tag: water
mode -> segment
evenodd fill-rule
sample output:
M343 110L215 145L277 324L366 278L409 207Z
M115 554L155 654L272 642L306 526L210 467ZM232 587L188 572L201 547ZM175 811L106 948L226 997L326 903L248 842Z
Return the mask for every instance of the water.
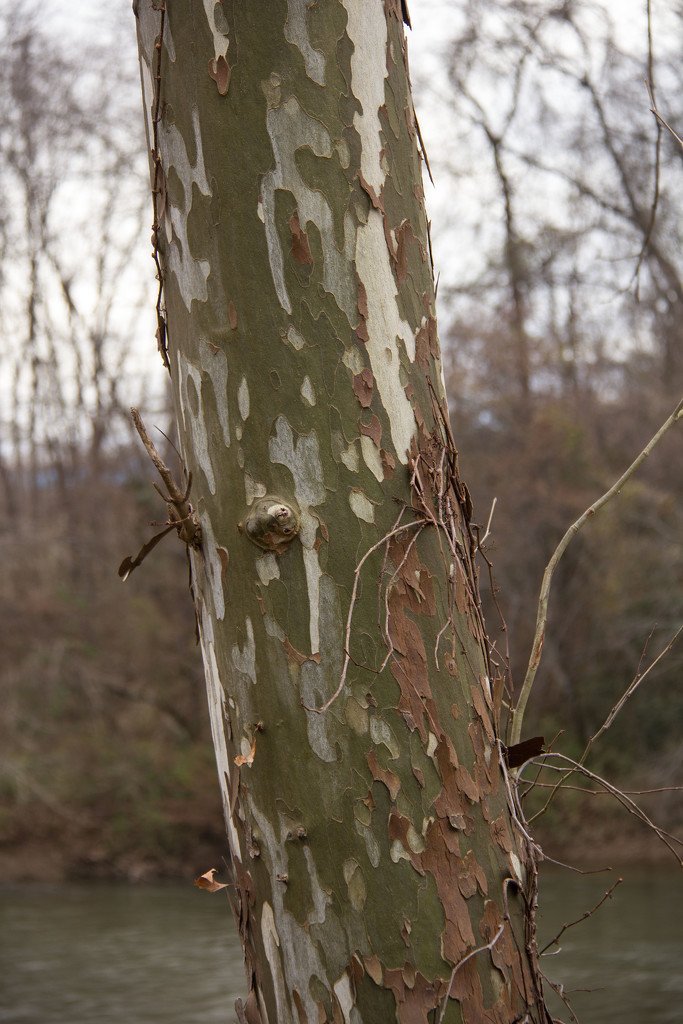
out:
M224 893L207 894L191 886L156 885L128 887L106 884L13 887L0 890L0 1021L16 1024L227 1024L235 1019L234 1001L245 996L244 973L232 916ZM562 938L562 954L542 960L551 979L564 982L566 990L581 989L571 999L582 1024L679 1024L683 1019L683 873L658 870L650 874L626 873L626 881L590 921L569 930ZM542 878L541 939L547 942L566 921L572 920L595 903L611 883L608 876L581 876L547 871ZM556 1015L570 1019L558 1004Z

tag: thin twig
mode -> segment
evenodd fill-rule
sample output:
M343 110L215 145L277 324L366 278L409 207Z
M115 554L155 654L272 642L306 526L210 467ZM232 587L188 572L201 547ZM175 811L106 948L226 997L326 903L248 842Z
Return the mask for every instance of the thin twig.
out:
M473 950L455 965L451 974L447 991L445 996L441 1013L439 1017L439 1024L443 1024L446 1009L455 976L458 970L469 960L479 953L487 950L491 950L503 933L505 925L505 920L504 920L493 939L488 943Z
M549 758L554 758L596 783L614 796L623 807L654 832L675 857L681 867L683 867L683 859L675 847L683 847L683 840L656 825L635 801L628 797L625 792L614 786L603 778L567 756L559 753L542 754L535 760L537 764L541 759L545 768L551 771L566 773L568 769L558 764L549 763ZM529 818L529 824L539 815Z
M319 708L307 706L302 702L302 706L305 710L319 714L325 713L342 691L345 683L348 667L352 660L350 653L350 640L352 619L356 601L361 570L367 558L393 537L412 528L423 526L422 522L418 520L401 525L397 525L369 549L365 553L354 570L354 581L347 621L344 653L345 657L340 679L337 689L324 705Z
M525 709L540 662L545 636L549 595L553 576L556 568L569 543L590 518L603 508L622 488L640 467L670 428L676 424L683 414L683 400L681 400L671 414L643 450L616 483L581 515L566 532L546 567L543 578L538 605L536 627L530 660L517 704L512 714L511 745L519 742Z
M636 284L636 298L638 295L640 270L654 229L658 209L660 189L662 125L660 119L656 118L657 135L655 145L654 190L649 222L638 258L633 280ZM647 0L646 8L647 22L648 57L648 76L646 84L651 103L651 108L656 109L654 71L654 55L651 10L651 0Z
M558 944L561 937L564 933L572 927L583 922L592 916L612 895L618 886L623 882L623 878L620 877L603 895L599 901L591 910L585 911L581 917L569 923L564 923L557 935L540 950L539 955L543 956L550 947Z
M683 148L683 140L679 136L673 129L659 113L655 108L650 110L657 119L670 133Z
M665 647L642 673L638 673L620 699L611 710L600 728L589 740L580 761L583 765L593 744L611 725L620 711L642 682L659 662L671 649L683 630L682 624Z
M170 371L167 349L167 329L164 311L164 277L159 248L159 232L161 225L161 218L166 202L166 190L159 144L159 124L162 118L161 105L161 75L162 55L166 10L163 0L160 7L160 22L159 35L155 45L156 59L154 73L154 106L152 118L152 143L154 167L152 190L153 214L152 236L153 256L157 272L158 288L156 303L157 329L157 345L165 367Z
M594 743L611 725L620 711L642 682L661 659L668 653L683 630L683 625L677 631L663 650L643 672L639 671L647 646L647 642L641 657L636 675L616 705L612 708L603 724L597 732L591 736L578 763L579 766L583 766ZM533 817L541 817L548 809L561 789L570 788L566 786L567 780L574 774L575 768L569 768L560 780L551 785L551 792L542 808ZM535 782L529 786L524 795L525 797L534 787Z

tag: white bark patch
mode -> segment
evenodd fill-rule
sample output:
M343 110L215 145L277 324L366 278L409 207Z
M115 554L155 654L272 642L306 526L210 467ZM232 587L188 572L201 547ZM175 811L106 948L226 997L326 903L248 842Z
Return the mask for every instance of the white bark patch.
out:
M290 1011L287 996L287 987L285 982L279 950L280 940L275 923L273 910L270 904L266 901L263 906L261 917L261 932L275 993L278 1021L284 1024L294 1024Z
M358 835L364 840L369 861L374 868L379 867L380 857L380 851L379 844L372 828L356 818L354 820L354 827Z
M374 523L374 506L364 493L358 489L352 489L349 493L349 503L352 510L358 518L370 524Z
M184 429L192 437L192 444L197 460L205 475L212 495L216 493L216 486L214 473L209 451L209 444L204 412L201 403L201 372L194 366L178 351L177 356L180 387L180 403ZM193 393L196 399L197 409L193 410L188 388L193 388ZM190 379L192 384L187 384Z
M203 4L208 25L213 37L215 60L222 56L226 59L229 46L229 39L227 34L222 31L216 26L215 15L216 0L203 0Z
M305 340L298 330L293 327L290 327L287 332L286 338L296 350L301 350L304 346Z
M301 511L300 541L303 547L309 605L309 628L312 654L318 653L320 632L319 585L321 571L315 544L318 521L309 512L310 506L321 503L325 497L324 479L317 434L299 435L296 442L290 425L283 415L276 420L276 435L270 438L269 446L271 462L285 465L293 475L295 496Z
M320 581L321 573L317 551L303 546L303 555L310 609L309 622L309 631L311 650L312 655L320 652L320 633L319 610ZM305 520L302 516L302 527ZM312 520L308 515L307 519Z
M397 292L385 239L381 215L378 210L371 210L366 225L359 226L357 233L356 268L367 292L368 312L366 323L369 339L366 345L374 377L385 409L388 414L393 442L398 459L405 465L415 428L415 421L411 404L405 393L400 377L399 338L402 343L411 362L415 357L415 338L409 324L400 317L396 302Z
M286 993L297 987L303 1000L307 1021L318 1023L317 1005L309 991L310 979L316 975L322 980L326 974L317 948L306 925L299 925L294 916L284 908L285 885L276 876L288 874L287 848L283 836L277 834L274 826L254 803L249 794L245 794L249 809L264 839L261 848L261 854L270 874L271 880L272 906L265 901L261 919L263 939L272 974L276 997L278 1024L294 1024ZM322 914L325 919L325 904L332 901L323 895L312 858L308 863L316 918L310 917L307 925L314 923ZM284 957L279 954L279 947L285 952ZM279 833L287 830L279 827Z
M243 647L241 649L237 644L233 645L231 659L236 670L248 676L252 683L256 684L255 644L254 639L254 634L251 619L247 616L245 625L246 625L247 638Z
M349 978L348 974L344 973L338 981L334 983L333 987L343 1014L344 1020L344 1024L355 1024L354 1016L360 1021L360 1016L356 1010L354 1014L355 1006Z
M390 855L391 859L394 863L398 863L400 859L404 859L410 862L411 860L410 856L399 839L395 839L392 843L390 849Z
M341 460L350 472L358 473L360 463L358 449L355 442L351 442L346 450L340 453Z
M267 490L264 484L254 479L248 471L244 471L245 497L246 503L249 507L256 498L260 498L266 496Z
M422 837L416 831L412 824L409 824L406 834L407 841L411 849L414 853L420 853L424 851L425 847L425 843Z
M192 113L197 160L194 168L190 163L185 142L176 125L170 125L160 138L160 149L165 167L175 169L182 185L184 197L183 209L168 202L164 219L169 244L168 267L176 276L180 293L188 312L193 298L204 303L208 297L207 282L210 271L209 261L194 259L189 246L187 223L192 203L193 184L205 196L211 196L204 165L198 110L194 108ZM174 235L178 243L173 244Z
M387 23L383 4L369 3L365 0L343 0L348 16L346 31L355 48L351 58L351 93L361 103L362 113L355 112L354 125L361 138L361 171L365 179L379 195L385 176L380 165L380 151L382 147L379 109L385 102Z
M271 580L280 578L280 570L278 560L272 552L268 552L256 560L256 567L259 578L265 587Z
M307 9L311 6L310 0L288 0L288 13L284 32L286 40L299 48L303 58L307 75L321 86L325 84L325 57L322 52L313 48L310 41L306 20ZM210 0L205 0L206 4Z
M216 408L225 445L230 447L230 429L229 425L227 388L228 372L227 358L223 350L212 351L206 343L200 345L200 360L202 369L208 374L212 384L216 401Z
M387 723L375 715L370 716L370 735L375 746L385 745L390 752L393 760L399 757L400 750L398 742L393 732Z
M351 370L352 374L357 375L361 373L364 368L365 364L361 353L358 348L358 347L354 346L347 349L346 348L342 357L342 362Z
M357 319L357 289L352 267L345 253L339 251L335 242L333 217L328 201L320 191L310 189L301 176L295 164L295 151L303 147L310 147L318 157L331 157L332 146L329 134L323 125L303 111L295 97L291 97L283 105L270 108L266 115L266 125L271 141L276 167L263 177L261 188L266 237L272 277L281 306L291 315L292 309L284 278L284 258L275 220L275 193L277 189L285 189L293 193L297 203L299 221L304 229L308 221L314 222L320 231L323 253L323 278L325 290L333 294L339 306L354 324Z
M303 401L312 407L316 405L316 395L309 377L306 375L300 389L300 393Z
M141 79L143 98L143 109L145 114L147 139L151 149L151 143L153 139L153 131L154 87L152 75L149 66L145 60L140 60L141 72Z
M216 540L208 513L204 510L199 515L202 532L202 552L204 556L204 567L206 580L209 585L215 617L219 621L225 617L225 605L223 585L223 564L218 556Z
M210 616L201 611L200 642L204 666L210 722L224 812L232 853L241 861L239 839L230 814L230 796L228 780L231 776L231 765L228 754L225 735L225 713L224 709L225 695L221 682L215 654L213 632Z
M263 617L264 625L267 635L275 638L281 642L286 641L286 636L285 632L279 624L266 613Z
M368 733L368 711L359 704L354 697L350 697L345 704L345 717L348 724L357 734L362 735Z
M336 140L334 148L339 157L342 167L348 168L350 163L350 149L345 139Z
M343 644L341 609L336 583L327 575L323 574L319 582L320 631L319 635L321 660L320 665L308 660L301 666L300 683L303 702L310 707L319 706L330 697L330 685L334 687L342 672ZM307 735L312 750L323 762L332 763L336 761L338 755L333 743L338 725L332 709L323 715L312 712L307 712ZM340 772L338 776L340 791L346 784ZM331 798L336 798L336 794L331 794Z
M362 454L367 467L373 474L380 483L384 480L384 471L378 450L373 440L366 435L361 435L360 439Z
M346 884L350 902L355 909L360 912L364 907L367 896L367 891L364 877L359 862L354 858L349 858L343 862L343 873ZM335 985L335 992L338 985Z
M523 868L521 861L515 853L511 850L509 857L513 873L521 886L526 882L526 872Z
M307 866L308 872L308 876L311 886L311 890L314 906L314 913L309 912L308 921L312 924L323 924L325 920L327 906L332 903L332 897L322 889L313 857L309 846L304 846L303 851Z
M250 410L250 396L247 381L245 376L243 376L238 389L238 406L241 418L244 422L248 418Z
M284 416L280 415L275 424L276 432L269 442L270 457L272 462L285 465L292 473L296 497L303 509L323 502L325 498L324 480L317 434L299 435L295 443L293 429Z

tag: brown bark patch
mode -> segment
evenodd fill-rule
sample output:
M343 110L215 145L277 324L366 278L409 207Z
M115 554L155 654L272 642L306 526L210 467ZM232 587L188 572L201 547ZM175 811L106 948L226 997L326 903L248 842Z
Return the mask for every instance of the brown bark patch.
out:
M380 457L385 480L391 480L393 476L395 468L395 459L390 453L383 449L380 449Z
M287 637L282 643L283 647L289 659L300 666L304 664L308 659L308 657L295 649Z
M297 213L294 213L290 219L289 224L292 239L291 251L292 255L296 262L302 265L311 265L313 261L307 236L302 227Z
M399 1024L428 1024L430 1012L439 1004L439 994L434 985L407 963L403 967L384 971L384 985L393 992L396 1003L396 1016Z
M484 697L480 686L471 685L470 689L474 707L480 719L487 737L492 745L495 741L495 735Z
M509 853L513 850L513 844L504 815L501 815L490 824L490 833L493 840L504 852Z
M231 299L228 310L229 316L229 321L231 329L234 330L237 328L237 313L234 304Z
M400 781L396 775L391 770L382 768L379 763L377 753L374 748L367 756L366 760L374 779L383 783L388 790L392 800L394 802L401 787Z
M406 279L408 273L407 252L408 245L416 241L410 222L406 218L396 230L397 249L396 250L396 270L398 285L401 288Z
M363 424L361 421L360 430L361 434L371 437L377 448L380 448L382 433L382 426L377 416L373 414L369 424Z
M477 861L473 851L469 850L462 862L458 879L458 884L463 895L467 898L475 893L477 886L482 894L486 895L488 891L488 886L486 874Z
M292 989L292 998L296 1009L300 1024L307 1024L307 1020L308 1020L304 1005L299 991L295 988Z
M407 105L404 109L405 118L408 132L410 137L413 141L416 139L417 135L416 131L414 113L411 105Z
M445 924L442 939L444 957L455 964L469 948L475 946L475 941L466 900L460 890L458 883L462 862L457 835L449 830L444 821L433 821L427 831L425 851L420 855L423 866L434 878L445 915Z
M353 390L360 403L363 408L368 408L371 404L374 388L374 380L371 368L365 367L361 372L353 377Z
M383 980L383 975L382 966L380 960L375 953L371 957L363 958L365 968L368 974L377 985L381 985Z
M425 372L429 372L430 366L430 357L434 360L438 360L439 352L437 330L437 323L435 318L430 315L426 324L421 327L416 336L416 360L421 369Z
M499 1019L486 1013L483 1000L483 993L476 962L476 957L472 957L461 965L455 974L451 990L451 998L456 999L461 1005L462 1020L469 1022L482 1022L494 1021L499 1024ZM507 1015L503 1019L509 1021L511 1016Z
M454 828L467 830L472 820L466 814L467 808L457 773L460 768L456 752L449 736L442 732L435 751L436 761L441 779L442 788L434 803L434 807L440 817L445 818L451 821Z
M228 91L231 73L231 70L224 56L220 55L217 59L211 59L208 64L208 69L209 75L215 82L220 95L225 96Z
M475 782L468 771L463 765L459 765L456 770L455 775L455 779L459 789L463 792L472 803L477 803L480 798L479 790Z
M505 921L502 933L491 949L491 959L494 965L501 973L509 986L511 973L514 979L513 998L515 1008L527 1003L528 995L534 988L527 968L521 962L509 921ZM487 900L485 906L479 929L485 942L490 943L498 932L503 921L499 909L493 900ZM519 1000L514 1000L515 989L519 996Z
M411 848L408 838L408 833L411 823L408 819L401 815L399 811L393 806L389 814L388 829L388 834L391 841L398 840L401 844L408 855L411 863L420 875L424 876L425 872L421 862L421 856L414 853Z
M357 175L361 186L363 190L368 196L373 207L378 210L384 215L384 203L382 193L378 196L373 187L365 179L360 170L358 170Z
M417 625L405 616L391 595L389 600L390 614L390 635L394 650L403 655L400 662L392 661L391 672L400 688L400 695L398 709L403 716L411 730L417 728L424 742L427 740L427 732L423 720L425 709L425 700L431 700L432 696L427 667L427 659L421 634Z

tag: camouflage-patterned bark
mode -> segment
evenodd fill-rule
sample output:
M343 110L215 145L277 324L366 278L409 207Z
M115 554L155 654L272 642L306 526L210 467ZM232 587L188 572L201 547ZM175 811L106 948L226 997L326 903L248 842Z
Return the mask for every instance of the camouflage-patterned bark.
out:
M192 554L192 572L216 751L234 870L235 908L251 988L244 1012L249 1023L440 1021L503 1022L545 1019L536 980L524 896L531 855L514 819L496 737L501 694L491 679L473 569L468 500L446 425L430 253L399 0L235 0L229 3L139 0L136 8L150 146L161 158L155 171L170 364L183 450L194 480L192 498L202 527L201 548ZM164 22L159 75L155 48Z

